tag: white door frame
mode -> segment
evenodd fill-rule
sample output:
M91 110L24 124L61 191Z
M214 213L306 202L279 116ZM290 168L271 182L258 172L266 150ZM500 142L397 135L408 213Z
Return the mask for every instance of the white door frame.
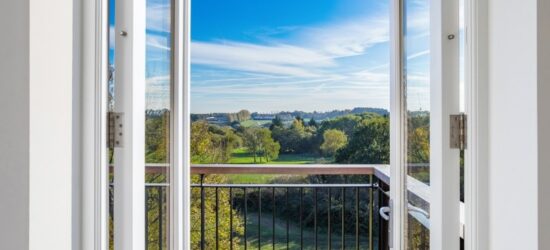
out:
M115 5L115 63L116 67L115 74L115 112L122 113L123 129L122 146L114 146L114 212L113 216L114 228L114 247L118 250L145 250L145 244L145 117L145 64L146 0L116 0Z
M406 141L406 133L403 124L406 119L406 113L402 111L404 107L402 79L402 39L401 35L402 29L402 0L392 0L390 4L390 89L390 208L389 235L388 243L392 249L404 249L405 243L405 235L406 229L404 221L407 214L405 207L406 201L404 196L406 171L405 171L405 153L403 145Z
M109 205L108 183L107 121L108 51L109 45L108 0L96 0L83 3L82 10L81 49L82 57L81 71L82 75L82 150L82 232L81 250L109 250L108 231ZM189 149L189 20L190 0L173 0L173 67L171 136L173 141L171 145L170 200L171 221L170 230L170 248L180 250L190 248L190 166L188 155ZM128 249L139 249L144 247L144 161L144 152L134 151L130 152L117 152L117 155L126 154L126 161L133 160L132 169L117 170L117 176L128 175L133 178L117 181L117 193L126 192L127 199L118 203L115 213L120 215L122 208L126 211L120 216L126 216L116 221L124 220L130 223L119 223L117 230L128 234L117 233L117 245L123 245ZM117 70L119 74L124 71L137 81L143 81L138 88L129 85L122 87L132 89L116 90L126 92L137 99L125 99L130 103L122 112L136 114L132 116L125 115L126 124L144 126L145 96L144 74L145 64L145 0L127 1L136 5L116 8L117 10L126 9L125 13L117 13L117 24L121 23L121 15L125 15L128 20L124 29L128 34L125 39L137 42L124 46L129 50L138 50L134 52L127 52L143 62L138 64L135 60L126 70L122 70L121 62L117 62ZM143 141L144 133L137 131L145 128L133 127L133 131L126 127L125 134L133 138L123 140L127 146L132 140ZM121 40L119 27L114 34ZM117 80L121 81L124 76L117 76ZM119 44L117 51L122 48Z
M459 165L459 150L450 148L449 138L450 130L450 114L459 114L459 9L458 0L430 1L430 49L431 63L430 70L430 96L431 100L430 123L430 248L449 250L458 249L460 245L459 230L460 221L459 206L459 182L460 178ZM404 96L403 53L404 41L402 36L403 6L405 0L392 0L391 5L391 34L391 61L390 85L391 107L391 153L390 160L391 164L390 205L392 209L391 234L390 243L394 249L405 249L407 244L407 227L406 223L408 214L406 194L406 187L407 175L405 158L406 154L406 110ZM450 34L454 35L454 39L448 39Z
M190 208L191 199L190 186L191 182L190 151L190 51L190 0L173 0L172 4L173 8L173 19L172 32L173 42L172 85L171 94L172 98L171 105L171 151L170 156L171 160L170 169L170 219L170 249L177 250L190 249L191 242L190 231Z
M81 88L80 99L82 108L81 121L81 141L82 145L81 160L81 188L82 192L81 203L81 244L80 249L87 250L108 250L108 218L109 214L108 187L108 157L106 135L107 89L108 71L108 14L108 0L97 0L95 1L82 1L81 12L81 27L76 30L80 30L81 43L78 47L81 52Z
M460 77L459 46L459 0L454 0L430 1L430 90L431 107L430 116L430 243L430 248L438 250L458 250L460 245L460 150L450 148L450 115L460 113L460 88L459 81Z
M107 0L97 0L83 2L82 11L81 47L82 59L81 75L82 79L82 163L82 250L99 250L108 249L108 192L105 130L107 69L108 27ZM486 55L487 41L487 1L465 0L466 30L466 112L469 116L468 123L470 130L468 134L469 148L465 153L466 249L488 249L487 226L487 160L486 156L487 128L487 75L485 71L487 67ZM188 159L185 155L171 154L173 170L172 175L171 211L181 211L181 215L172 214L171 249L188 249L190 245L189 228L190 223L189 212L189 173L190 169ZM175 0L174 45L178 45L180 40L188 42L174 47L174 68L182 69L181 73L174 70L174 107L189 107L189 60L189 18L190 0ZM401 89L397 83L401 76L395 62L400 62L400 53L396 53L401 46L398 37L400 28L399 11L400 0L391 0L391 43L392 47L391 62L391 110L401 106ZM391 112L391 148L392 176L401 176L403 166L402 153L396 146L403 142L405 135L398 124L402 123L402 115ZM188 108L180 109L174 108L173 134L189 135L189 124L186 120ZM406 211L396 211L393 216L393 234L395 239L403 239L403 227L399 222ZM394 200L394 209L401 207L402 191L403 187L392 183L391 196ZM189 152L188 136L184 136L174 142L181 146L174 145L173 152ZM394 249L401 249L402 241L394 240ZM176 65L186 65L181 68ZM392 182L398 179L392 177Z
M465 84L465 112L468 116L467 123L468 132L467 137L469 144L464 156L464 163L465 171L464 175L465 209L465 225L464 234L466 250L482 250L489 249L488 220L488 147L488 66L487 62L488 22L487 16L488 12L488 0L464 0L464 17L465 51L464 56Z

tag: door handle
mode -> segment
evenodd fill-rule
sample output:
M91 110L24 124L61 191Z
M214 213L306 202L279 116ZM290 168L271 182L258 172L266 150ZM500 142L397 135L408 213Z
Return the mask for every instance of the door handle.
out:
M388 221L388 244L389 248L393 248L393 203L393 199L389 199L389 206L382 207L379 209L379 213L382 218L387 221Z
M386 206L385 207L381 207L379 210L379 213L382 218L387 221L391 220L390 219L390 207Z

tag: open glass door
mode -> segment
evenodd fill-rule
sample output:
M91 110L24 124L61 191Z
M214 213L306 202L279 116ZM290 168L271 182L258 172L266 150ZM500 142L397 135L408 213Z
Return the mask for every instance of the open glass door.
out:
M393 36L394 52L392 58L394 72L392 96L393 112L399 112L392 116L393 127L392 178L392 219L391 241L394 249L460 249L459 221L460 195L460 152L462 135L460 130L463 117L459 115L459 7L458 0L446 1L412 0L394 0Z
M430 102L430 0L404 0L402 4L402 48L403 102L405 141L404 149L405 165L405 191L404 195L407 213L404 217L406 229L404 233L406 238L405 245L408 249L429 249L430 222L429 217L430 205L429 201L430 175L430 113L431 109Z
M174 122L172 114L173 106L173 0L109 0L108 10L109 16L109 73L107 109L108 114L109 182L109 249L169 249L171 245L171 199L171 175L173 162L172 155Z

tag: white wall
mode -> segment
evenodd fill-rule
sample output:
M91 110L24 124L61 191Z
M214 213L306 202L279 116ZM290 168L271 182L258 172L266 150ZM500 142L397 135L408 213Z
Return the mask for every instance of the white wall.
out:
M550 249L550 155L550 14L550 1L539 0L538 11L538 73L538 134L539 138L538 158L539 170L538 177L539 191L538 195L539 201L538 211L539 219L539 226L538 231L540 249Z
M20 1L0 1L0 30L2 38L0 44L0 179L0 249L28 249L28 231L29 173L29 93L29 49L28 36L29 14L28 1L18 0Z
M0 42L1 55L0 60L0 111L2 118L0 129L0 218L0 249L71 249L73 234L73 198L73 154L78 150L73 139L73 84L75 84L73 70L74 50L73 27L73 0L18 0L18 1L0 1L0 24L2 35Z
M489 219L489 243L491 249L549 249L548 238L548 218L543 222L541 214L549 212L548 184L542 182L548 182L550 175L548 168L543 169L544 164L548 166L550 150L548 143L548 110L538 109L544 107L549 108L548 98L550 93L547 86L543 86L541 75L548 83L548 73L539 72L549 66L537 68L537 61L548 66L548 58L541 60L542 45L541 40L537 40L541 31L548 33L548 20L546 27L539 23L543 18L537 19L537 0L489 0L489 54L488 58L489 70ZM545 43L549 42L547 33Z

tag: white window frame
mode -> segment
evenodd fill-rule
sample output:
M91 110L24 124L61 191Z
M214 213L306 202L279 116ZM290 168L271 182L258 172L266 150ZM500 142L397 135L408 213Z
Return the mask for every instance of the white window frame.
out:
M82 58L81 69L82 83L81 103L82 111L82 159L81 242L83 250L99 250L108 249L108 192L106 138L106 116L108 49L108 0L96 0L82 2L81 42L80 47ZM468 123L470 130L468 135L469 147L465 155L465 212L466 222L465 237L466 249L488 249L487 208L487 134L487 86L486 62L487 34L487 1L465 0L466 32L466 111L469 116ZM170 241L171 249L190 249L190 215L189 211L190 197L190 163L188 155L173 152L189 152L189 122L186 118L189 114L189 28L190 0L174 0L174 67L173 74L173 116L172 129L173 141L171 159L171 230ZM392 47L391 62L391 110L401 106L401 88L396 84L401 75L395 62L400 62L400 53L396 53L401 43L394 38L399 35L399 5L401 0L391 0L391 43ZM403 116L392 111L391 118L391 176L403 176L403 153L398 147L406 137L400 126L395 125L402 123ZM404 227L399 223L406 210L394 212L393 236L403 240ZM393 208L400 208L404 186L392 185L391 194L395 203ZM394 249L401 249L405 246L403 241L394 240ZM399 179L392 178L392 182Z
M430 131L430 243L430 249L458 250L460 245L460 149L450 149L450 115L460 113L459 54L459 0L454 0L430 1L430 86L431 90Z
M190 249L191 243L190 227L191 221L190 217L191 199L191 173L190 146L190 29L190 0L172 0L173 12L173 23L172 27L173 47L172 57L173 63L172 73L171 130L171 140L170 195L170 212L171 216L170 229L170 249L177 250Z
M482 250L489 249L489 240L488 227L489 223L488 204L488 182L489 178L488 167L488 69L488 21L487 17L488 9L488 0L464 0L464 18L465 50L464 54L465 82L465 112L468 116L467 123L468 132L467 137L469 144L464 156L464 188L465 226L464 230L465 250Z
M109 193L106 130L107 101L109 29L108 16L108 0L96 0L94 1L85 1L82 6L82 30L80 34L82 38L81 50L82 54L82 122L82 192L81 243L81 250L109 250L108 226L109 210ZM188 154L174 152L189 152L189 111L189 20L190 0L173 0L173 44L183 46L175 46L173 52L173 68L179 70L173 70L171 132L173 143L171 143L170 194L170 249L190 249L190 163ZM131 197L114 210L130 209L135 210L125 216L127 221L134 221L143 224L144 212L144 169L138 168L129 169L134 173L118 173L132 176L131 180L126 180L126 197ZM145 47L145 0L130 2L136 6L127 8L134 8L133 13L125 13L129 22L124 31L140 44L134 44L135 48ZM143 225L122 224L119 230L131 232L116 238L119 249L144 249L144 235ZM145 101L143 83L140 90L124 90L132 92L138 105L128 107L133 109L138 116L144 113L142 107ZM134 70L130 77L140 78L144 81L144 64L127 65ZM126 154L140 162L143 157L138 151L134 151ZM141 140L143 134L139 128L133 132L133 139ZM142 39L136 39L136 34L126 28L129 27L142 32L138 35ZM144 62L144 53L137 59ZM142 13L134 16L135 8L139 8L137 12ZM145 164L134 162L132 166ZM120 29L114 34L119 37ZM144 121L138 125L145 126ZM134 120L142 119L134 116ZM125 144L130 141L125 138ZM121 19L117 16L117 23ZM132 208L129 204L136 204Z

